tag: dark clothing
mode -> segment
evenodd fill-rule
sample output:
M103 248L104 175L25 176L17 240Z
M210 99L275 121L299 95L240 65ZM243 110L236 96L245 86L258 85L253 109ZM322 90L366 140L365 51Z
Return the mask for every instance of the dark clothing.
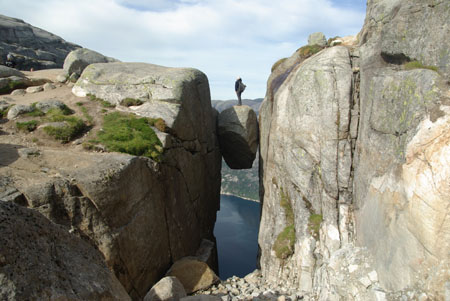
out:
M237 96L238 100L238 104L239 106L242 105L241 96L241 95L243 91L242 85L243 87L242 79L237 79L235 83L235 89Z
M237 92L239 90L240 84L242 81L242 79L238 79L237 81L236 79L235 86L235 91Z

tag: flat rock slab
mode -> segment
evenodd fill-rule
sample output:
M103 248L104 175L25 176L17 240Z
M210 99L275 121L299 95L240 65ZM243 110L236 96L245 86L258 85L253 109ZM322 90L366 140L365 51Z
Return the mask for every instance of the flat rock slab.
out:
M220 147L224 160L231 169L248 169L252 167L254 159L255 159L258 146L258 124L256 114L250 107L245 105L243 106L234 106L223 111L219 114L218 121L218 132Z

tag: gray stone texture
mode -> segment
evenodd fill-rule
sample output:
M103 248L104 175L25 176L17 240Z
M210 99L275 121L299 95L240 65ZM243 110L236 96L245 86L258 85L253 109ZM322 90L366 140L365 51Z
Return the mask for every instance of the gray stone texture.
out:
M144 301L178 301L182 298L187 296L184 288L181 282L175 277L163 277L158 283L154 285L144 298Z
M10 77L12 76L25 77L25 75L21 72L13 68L10 68L6 66L0 65L0 78Z
M308 38L308 45L312 46L314 45L318 45L323 47L327 45L327 41L325 35L321 32L317 32L310 34Z
M151 76L164 78L173 85L163 88L178 98L171 103L162 101L152 103L154 107L168 105L172 110L166 119L173 118L167 133L158 132L164 139L164 153L162 162L157 163L149 159L124 154L79 152L75 149L59 150L43 149L38 157L19 158L10 166L2 166L13 182L15 188L23 194L29 207L36 209L53 222L63 226L91 242L103 255L107 264L133 299L142 299L150 289L170 267L172 263L185 256L195 255L204 238L214 241L213 228L219 206L221 157L216 134L216 120L213 116L210 101L209 86L206 76L196 69L178 69L171 81L171 68L159 67ZM16 168L25 159L27 168ZM120 108L130 113L135 111ZM161 115L152 115L156 117L167 117ZM116 75L111 73L111 79ZM45 169L46 173L39 172Z
M70 52L65 59L63 67L64 71L71 76L74 73L79 76L80 76L85 68L89 65L95 63L104 63L117 62L119 61L113 58L107 57L99 53L89 49L85 48L80 48Z
M2 61L6 61L6 57L8 53L12 53L16 59L17 69L24 70L29 70L33 68L36 70L54 68L62 68L64 60L69 52L79 47L79 46L68 42L53 34L41 29L26 23L22 20L0 15L0 57Z
M258 148L258 126L257 117L254 111L248 106L245 105L241 106L234 106L221 112L218 117L218 134L221 152L224 159L228 166L233 169L248 169L252 167Z
M0 299L5 300L40 300L44 299L53 300L131 300L123 287L104 262L101 254L87 242L71 234L64 228L51 222L35 210L25 208L16 204L2 200L0 204Z
M278 283L282 280L304 292L311 291L315 263L314 250L320 248L325 257L339 248L340 243L337 205L348 192L351 182L350 176L351 164L351 141L348 133L350 122L352 71L349 52L345 47L337 46L325 50L301 63L295 65L285 80L277 88L275 93L269 92L260 110L261 163L263 167L262 179L263 206L259 237L261 252L260 262L263 275L269 282ZM290 201L294 214L296 239L294 255L286 260L277 259L273 251L273 246L278 235L286 225L284 210L279 204L284 194ZM308 222L310 214L319 214L323 216L320 244L316 246L316 240L308 229ZM269 78L268 86L274 85Z
M436 299L443 298L445 284L449 276L450 223L448 201L450 197L450 173L448 169L449 145L450 94L448 85L450 37L449 19L450 15L450 3L446 1L369 1L365 25L360 35L361 45L361 116L354 163L355 168L354 203L359 210L355 213L357 241L373 254L381 283L388 289L399 290L416 285L427 289ZM426 69L404 70L403 65L408 60L418 60L424 65L437 66L438 72Z

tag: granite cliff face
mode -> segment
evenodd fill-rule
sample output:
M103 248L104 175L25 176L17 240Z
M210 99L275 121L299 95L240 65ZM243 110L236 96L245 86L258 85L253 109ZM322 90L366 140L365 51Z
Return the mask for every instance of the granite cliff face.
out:
M129 66L124 63L112 63L114 70L106 78L109 82L121 77L165 78L164 95L172 95L171 99L159 98L157 93L152 93L153 99L141 99L145 102L139 106L119 106L106 109L88 98L71 95L69 86L61 85L48 93L58 93L66 106L77 110L78 103L86 109L85 116L91 115L93 125L91 131L95 132L105 114L120 111L145 116L156 114L167 122L162 130L154 129L161 142L162 154L159 161L143 157L114 153L95 153L82 148L80 142L92 140L94 133L87 133L75 144L63 145L50 141L43 143L49 136L38 136L40 131L26 135L16 130L15 121L22 122L31 118L18 114L16 121L4 120L0 147L5 156L0 157L0 199L17 203L36 210L66 231L85 240L101 252L107 265L132 299L141 300L152 286L162 277L174 262L183 257L195 254L204 238L214 241L213 229L219 204L221 156L216 135L216 120L211 108L208 80L202 72L194 69L168 68L147 64ZM59 95L42 92L32 95L6 97L8 105L30 107L18 104L22 101L37 102L36 107L48 101L45 95ZM133 84L122 91L140 91L141 86ZM116 90L114 97L122 98ZM98 95L94 90L91 95Z
M17 68L23 70L29 70L33 68L36 70L54 68L62 68L65 59L68 53L73 50L80 47L80 46L67 42L61 38L51 33L26 23L22 20L0 15L0 59L5 62L7 53L11 53L16 57Z
M394 298L402 291L419 291L431 298L443 298L448 290L450 225L449 214L450 186L449 161L450 96L448 79L449 69L449 32L450 3L440 1L387 1L368 1L366 22L359 36L359 44L327 48L305 60L300 59L297 53L280 63L269 78L267 94L260 111L261 196L263 204L259 241L261 252L260 263L264 277L271 283L286 282L322 300Z

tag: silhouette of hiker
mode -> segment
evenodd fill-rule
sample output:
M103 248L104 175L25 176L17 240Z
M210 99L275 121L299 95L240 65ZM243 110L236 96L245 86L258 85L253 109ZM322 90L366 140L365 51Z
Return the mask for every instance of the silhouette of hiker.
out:
M241 78L239 77L238 77L235 83L235 89L238 99L238 104L239 106L242 105L241 96L242 92L245 90L246 86L247 85L244 85Z

